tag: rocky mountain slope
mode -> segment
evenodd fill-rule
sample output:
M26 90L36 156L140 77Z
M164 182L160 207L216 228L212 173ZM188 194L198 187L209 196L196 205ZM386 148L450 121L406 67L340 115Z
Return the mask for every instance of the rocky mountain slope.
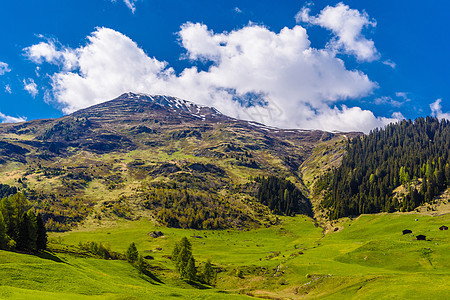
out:
M213 108L198 105L178 98L127 93L113 100L81 110L58 119L38 120L22 123L0 125L0 182L14 186L25 192L36 208L44 213L49 229L63 230L80 221L100 223L120 217L131 218L146 216L161 224L176 227L206 228L259 226L276 222L276 218L256 198L259 183L255 178L273 175L281 179L288 178L307 197L309 193L308 187L324 171L339 163L344 151L344 140L360 133L336 133L302 130L284 130L228 117ZM310 205L308 200L298 199L304 208Z

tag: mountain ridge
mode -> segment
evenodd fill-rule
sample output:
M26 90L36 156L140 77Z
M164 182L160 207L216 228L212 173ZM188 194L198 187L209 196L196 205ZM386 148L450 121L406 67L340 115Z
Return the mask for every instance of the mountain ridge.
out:
M165 197L194 197L206 205L213 199L220 206L209 206L213 211L203 213L205 220L226 207L235 207L235 220L243 216L239 226L257 224L264 215L271 215L255 199L259 184L250 179L259 176L274 176L288 179L307 196L310 183L303 182L302 164L313 154L322 160L328 156L326 148L316 153L312 152L319 145L336 146L338 150L332 153L337 164L344 151L343 144L346 139L361 133L333 133L316 130L278 129L254 122L235 119L222 114L214 108L199 105L174 97L126 93L115 99L89 107L57 119L36 120L18 124L0 124L0 131L3 148L0 152L0 180L26 192L36 209L42 212L44 216L56 230L67 229L69 225L85 220L95 221L121 217L137 218L144 215L162 222L174 213L177 220L170 224L188 224L178 218L197 218L189 215L189 207L183 207L174 212L161 210ZM159 193L166 194L157 204L145 200ZM328 167L310 168L311 180ZM308 198L297 198L305 205L309 205ZM186 192L181 194L175 191L174 185Z

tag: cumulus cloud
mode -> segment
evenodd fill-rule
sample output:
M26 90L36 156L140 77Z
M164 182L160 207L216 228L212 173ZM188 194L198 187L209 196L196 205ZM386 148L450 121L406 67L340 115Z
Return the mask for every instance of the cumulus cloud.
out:
M3 62L0 62L0 75L2 75L7 74L5 73L12 71L9 68L8 64Z
M14 117L6 115L0 112L0 117L1 123L14 123L25 122L26 120L26 118L24 117Z
M24 49L25 56L32 61L37 64L41 64L44 62L59 65L66 70L72 70L77 67L77 57L76 52L71 49L68 49L59 45L57 46L55 40L49 39L45 42L41 42L35 45L33 45ZM38 74L39 67L35 70Z
M447 113L442 112L442 104L441 106L442 99L437 99L436 101L430 104L430 107L432 116L436 117L440 119L445 119L450 120L450 112L445 112Z
M25 92L26 91L34 98L38 93L37 85L32 78L28 78L26 81L24 78L23 83Z
M5 92L6 92L10 94L12 94L12 90L10 85L8 84L6 85L5 86Z
M363 29L376 26L376 21L369 18L368 14L349 7L341 2L334 6L328 6L321 11L317 16L310 16L311 9L308 6L304 7L296 16L297 22L303 22L320 26L329 30L334 34L335 38L328 43L328 47L337 51L342 50L346 53L351 55L355 55L358 60L363 61L372 61L378 58L378 53L373 41L365 37L362 33Z
M243 12L242 11L239 7L235 7L234 9L234 13L235 12L239 14Z
M170 95L190 100L200 104L213 106L230 116L263 122L270 125L288 128L310 128L346 131L350 130L367 131L374 127L382 126L395 119L375 117L372 112L357 107L335 106L337 101L357 98L369 95L377 85L369 79L367 75L357 70L348 70L342 60L336 57L335 52L328 49L318 49L311 47L306 30L298 25L292 28L284 28L279 32L274 32L265 27L251 24L240 29L223 33L213 33L206 25L195 23L185 23L178 33L180 43L185 50L185 58L195 61L209 61L212 65L206 70L200 70L194 66L186 68L179 75L165 62L149 56L132 40L120 32L107 28L97 28L87 39L86 45L73 49L61 46L51 41L42 42L39 48L28 47L24 50L30 58L37 63L46 62L60 66L60 71L51 75L51 96L67 113L108 100L128 91Z

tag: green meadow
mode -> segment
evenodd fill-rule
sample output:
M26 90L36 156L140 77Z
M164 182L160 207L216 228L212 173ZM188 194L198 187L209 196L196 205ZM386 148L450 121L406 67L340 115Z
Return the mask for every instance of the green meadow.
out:
M439 227L450 223L449 214L433 217L420 214L393 214L363 215L354 219L344 218L333 224L333 229L327 233L311 219L303 216L280 218L280 224L264 228L248 230L191 230L157 227L149 220L127 221L121 220L113 225L94 227L81 227L70 232L50 234L50 248L53 252L38 256L0 251L0 298L11 299L179 299L219 299L259 297L274 299L322 299L446 299L450 293L450 244L449 231L440 231ZM169 258L174 244L186 235L192 243L193 253L198 266L209 259L218 271L215 287L187 283L179 279ZM88 241L100 242L114 251L125 252L130 242L135 242L140 254L152 257L147 260L156 279L143 275L126 261L97 259L81 253L78 244ZM155 239L148 234L155 230L163 231L164 236ZM421 234L426 235L426 241L416 241L415 236ZM403 235L403 229L409 229L414 233Z

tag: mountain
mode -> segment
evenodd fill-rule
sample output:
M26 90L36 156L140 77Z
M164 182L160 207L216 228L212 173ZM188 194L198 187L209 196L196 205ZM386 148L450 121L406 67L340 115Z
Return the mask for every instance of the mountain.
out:
M345 140L361 133L332 133L315 130L288 130L269 127L262 124L235 119L224 115L215 109L173 97L126 93L113 100L84 109L58 119L37 120L23 123L0 125L0 181L24 191L35 207L42 212L49 228L55 230L64 230L79 222L99 222L104 219L149 217L166 226L189 228L253 227L276 222L276 217L269 212L293 214L298 213L312 215L308 186L321 174L339 164L345 149ZM283 191L287 189L288 194L275 202L267 198L270 193L258 193L268 176L275 178L269 181ZM285 177L294 184L295 190L285 181Z
M19 124L0 124L0 199L0 294L13 298L59 299L87 297L157 299L190 298L194 297L212 299L244 298L299 299L343 298L372 299L388 294L403 299L419 298L448 299L449 259L449 161L450 123L432 118L405 121L375 130L368 135L300 130L283 130L228 117L213 109L175 98L127 93L113 100L56 119L31 121ZM47 251L38 251L45 240L44 222L52 232L48 233ZM364 214L396 210L413 212ZM28 210L31 203L40 215Z

